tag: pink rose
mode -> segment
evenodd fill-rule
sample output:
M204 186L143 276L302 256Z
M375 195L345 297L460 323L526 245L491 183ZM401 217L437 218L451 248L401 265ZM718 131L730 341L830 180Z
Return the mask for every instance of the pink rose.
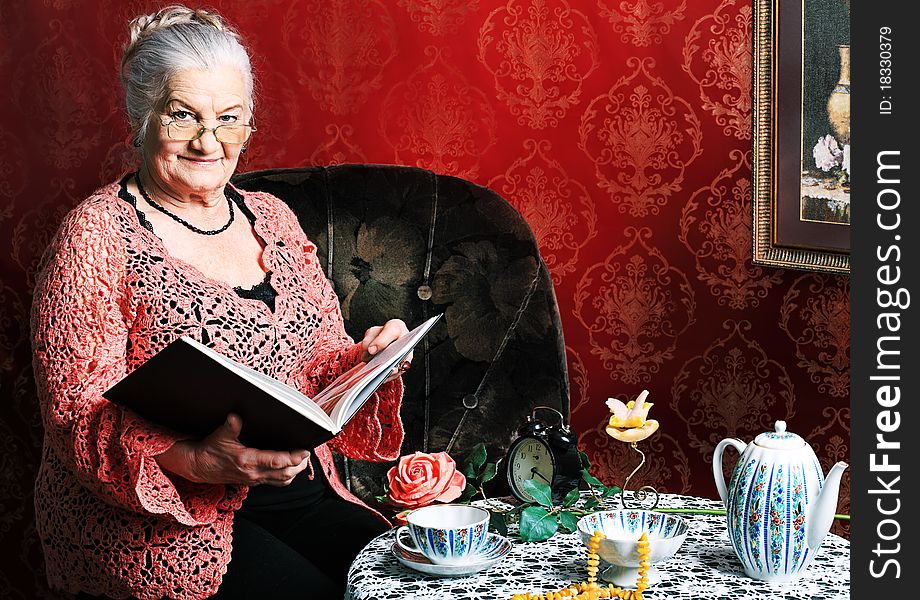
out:
M435 501L450 502L458 498L467 484L464 475L457 470L455 461L445 452L429 454L417 452L400 458L398 464L390 469L387 474L389 487L388 498L393 505L406 508L416 508L428 505Z

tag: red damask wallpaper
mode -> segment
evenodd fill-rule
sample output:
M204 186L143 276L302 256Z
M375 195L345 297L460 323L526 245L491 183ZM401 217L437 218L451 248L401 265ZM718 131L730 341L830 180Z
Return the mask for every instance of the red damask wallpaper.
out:
M632 397L647 387L662 431L646 443L652 465L640 479L663 490L715 497L710 465L714 446L727 435L748 440L781 417L813 444L825 467L849 455L849 278L759 267L751 264L751 4L738 0L229 0L210 3L241 30L252 49L258 79L258 132L240 169L352 162L404 163L464 177L497 190L522 212L534 230L556 286L570 361L573 423L601 479L617 483L631 467L624 448L603 434L607 396ZM0 542L4 552L0 598L48 597L32 520L31 490L41 436L33 389L26 317L38 258L63 215L96 187L113 179L132 161L116 70L129 19L164 3L138 0L0 0L0 73L7 89L0 97ZM846 477L839 510L847 513L849 481Z

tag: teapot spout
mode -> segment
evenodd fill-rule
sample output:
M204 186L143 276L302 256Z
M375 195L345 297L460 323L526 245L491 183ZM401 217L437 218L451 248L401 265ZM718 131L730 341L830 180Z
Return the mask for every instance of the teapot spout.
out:
M832 524L838 499L841 476L848 466L846 462L837 462L825 478L821 491L809 510L807 517L808 528L807 545L813 552L817 550L828 532Z

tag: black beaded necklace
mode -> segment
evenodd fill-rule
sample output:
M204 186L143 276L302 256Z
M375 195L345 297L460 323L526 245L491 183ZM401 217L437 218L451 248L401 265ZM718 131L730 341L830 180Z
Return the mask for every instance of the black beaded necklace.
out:
M141 183L138 173L135 178L140 193L147 203L159 211L196 233L203 235L216 235L228 229L234 221L235 215L232 201L225 191L225 195L229 209L229 220L225 225L218 229L209 231L198 228L180 217L169 211L150 197Z

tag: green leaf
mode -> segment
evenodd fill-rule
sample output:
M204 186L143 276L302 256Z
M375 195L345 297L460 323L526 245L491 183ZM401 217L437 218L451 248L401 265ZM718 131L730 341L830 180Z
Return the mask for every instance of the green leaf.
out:
M585 504L584 508L586 511L590 511L597 507L599 505L599 501L595 498L592 497L587 500Z
M507 536L508 532L506 519L504 514L495 512L490 512L489 529L503 536Z
M607 489L605 485L598 479L592 475L590 473L587 469L582 469L582 477L584 481L593 487L601 487L605 490Z
M477 488L467 482L467 484L457 501L462 502L467 502L478 493Z
M545 507L550 508L552 505L552 494L550 486L543 482L537 481L533 479L523 480L522 484L524 492L528 493L536 502Z
M580 496L578 488L576 487L568 492L563 501L562 506L566 508L573 506L578 500Z
M473 448L468 457L467 462L469 466L472 466L474 473L478 472L486 461L487 455L485 444L480 442Z
M605 491L603 495L603 498L608 498L621 492L621 488L617 486L612 486Z
M582 468L585 470L589 470L591 465L589 460L587 454L580 450L578 452L581 462Z
M471 463L467 463L464 467L463 472L464 475L468 481L475 479L476 475L476 470Z
M577 529L578 517L572 513L567 511L561 511L558 516L560 526L568 533L572 533Z
M496 475L497 471L496 464L491 462L486 464L482 472L480 480L483 484L493 479Z
M519 534L523 542L530 542L543 541L553 536L558 529L558 523L555 517L547 512L543 507L531 506L524 509L521 515Z

